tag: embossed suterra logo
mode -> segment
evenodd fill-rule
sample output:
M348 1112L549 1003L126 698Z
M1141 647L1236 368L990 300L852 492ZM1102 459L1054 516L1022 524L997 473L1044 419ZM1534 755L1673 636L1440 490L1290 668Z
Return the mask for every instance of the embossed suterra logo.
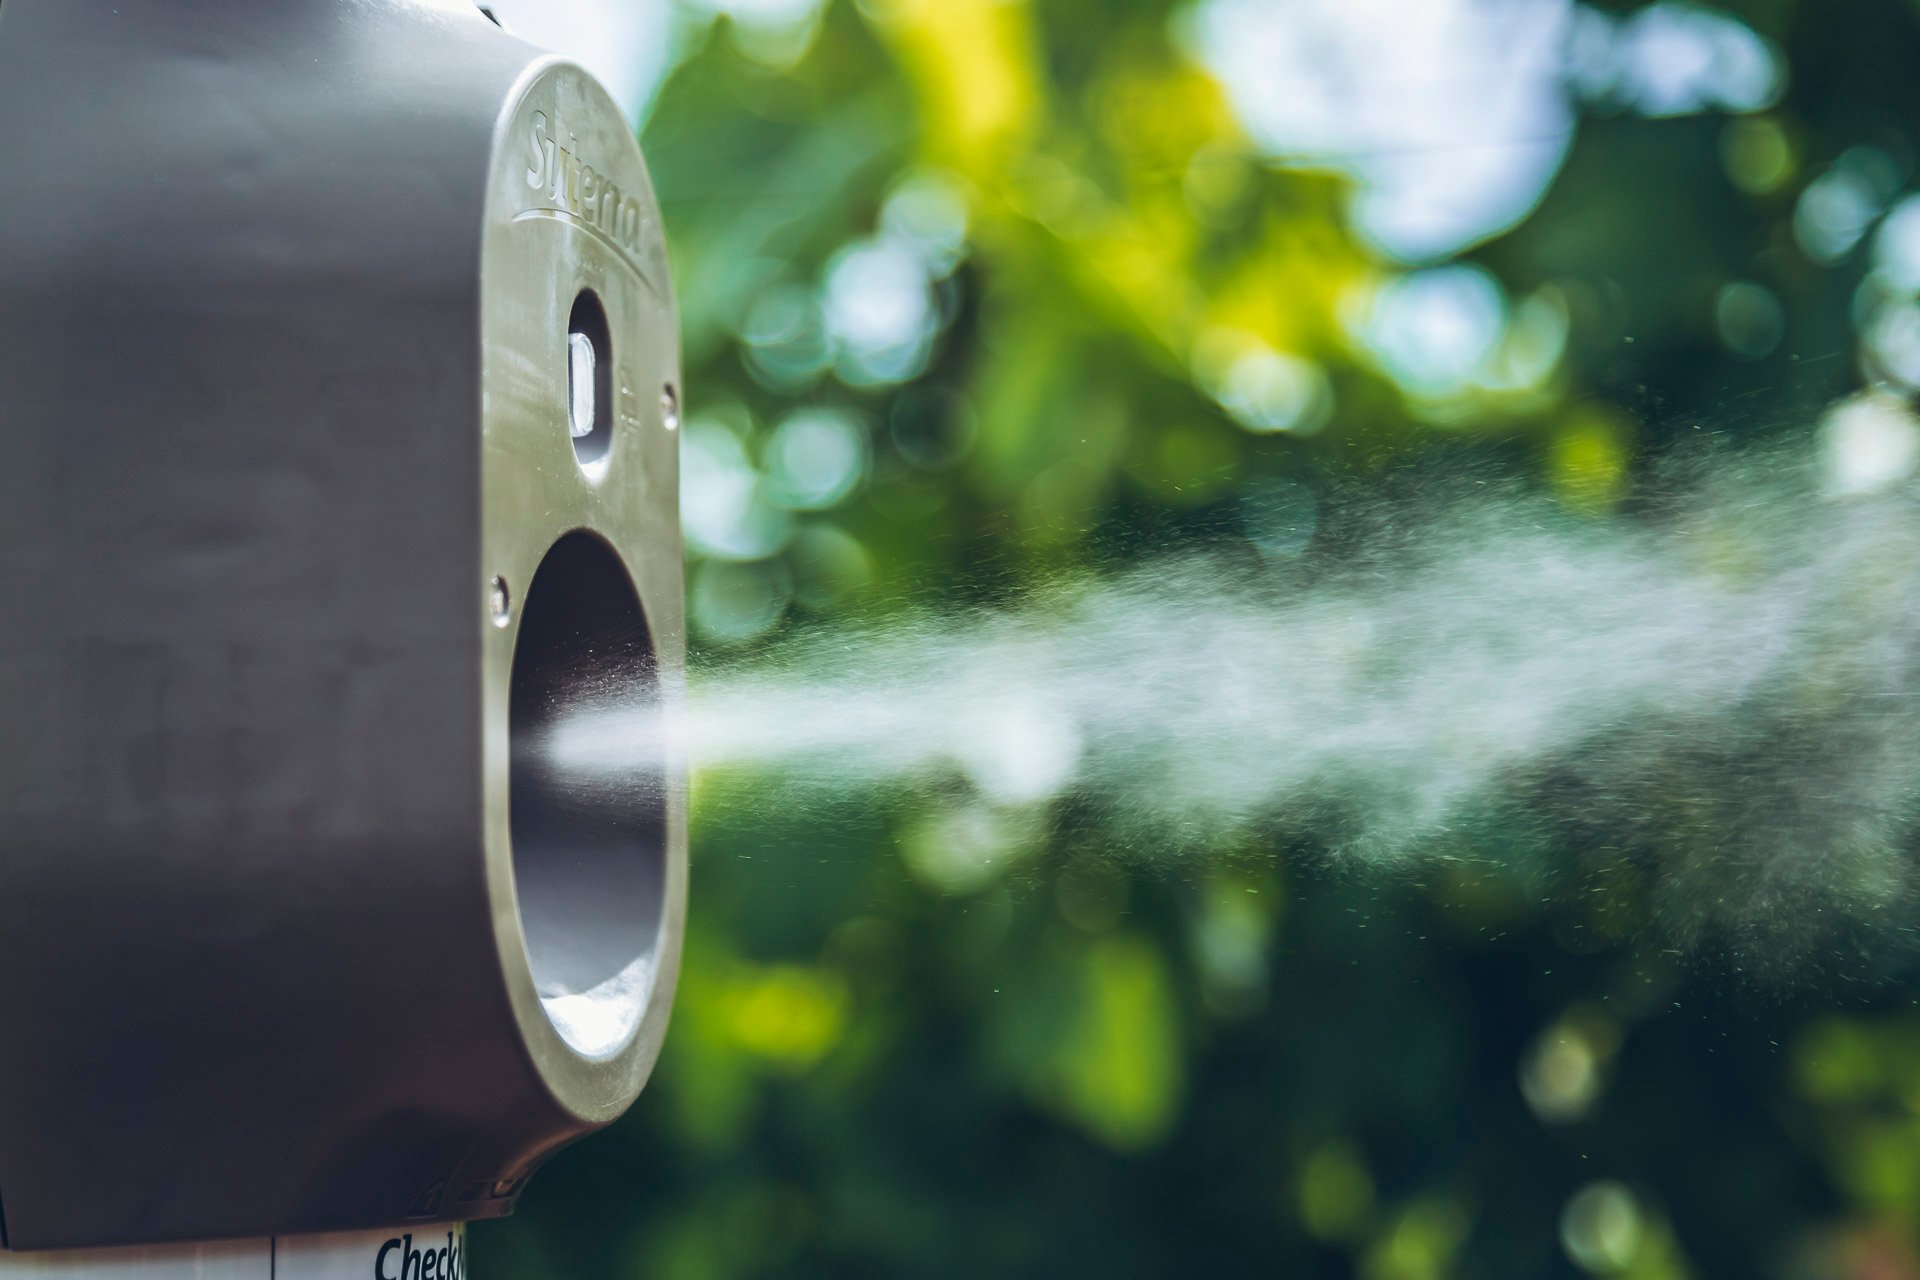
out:
M640 200L623 189L608 174L595 168L576 152L577 139L565 134L544 111L535 111L530 120L526 182L539 201L517 216L515 221L532 217L556 218L584 228L615 250L650 288L658 289L643 258L647 214Z

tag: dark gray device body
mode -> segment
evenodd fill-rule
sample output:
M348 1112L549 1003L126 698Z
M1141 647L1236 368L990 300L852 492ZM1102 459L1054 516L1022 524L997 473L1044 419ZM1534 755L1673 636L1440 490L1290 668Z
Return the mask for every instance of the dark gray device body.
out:
M0 449L0 1219L11 1250L256 1235L498 1216L544 1157L627 1108L657 1058L675 981L685 900L685 793L669 761L646 787L573 806L522 745L577 681L670 695L683 653L677 489L677 334L654 199L628 123L590 76L508 35L468 6L424 0L4 0L0 15ZM586 307L598 356L597 448L569 438L567 345Z

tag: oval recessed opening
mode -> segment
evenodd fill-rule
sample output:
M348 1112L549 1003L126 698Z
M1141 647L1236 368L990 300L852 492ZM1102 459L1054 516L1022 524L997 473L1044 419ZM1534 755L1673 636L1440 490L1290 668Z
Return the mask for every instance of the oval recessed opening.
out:
M510 841L521 923L536 990L552 1023L571 1047L588 1057L613 1053L633 1035L652 992L664 900L666 859L665 757L654 715L660 693L654 649L637 593L619 555L598 535L575 531L551 547L522 596L510 687Z
M598 296L589 290L578 294L570 314L565 356L567 364L567 427L578 463L590 473L597 473L611 449L613 400L611 332L606 312Z

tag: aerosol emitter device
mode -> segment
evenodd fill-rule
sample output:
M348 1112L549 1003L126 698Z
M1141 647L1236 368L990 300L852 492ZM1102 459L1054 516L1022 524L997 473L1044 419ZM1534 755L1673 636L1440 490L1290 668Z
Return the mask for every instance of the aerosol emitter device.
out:
M454 0L0 0L0 695L0 1273L455 1280L466 1275L462 1222L505 1214L544 1158L627 1109L658 1056L677 974L686 890L685 792L671 760L631 787L573 787L532 748L557 710L578 693L671 697L684 648L677 490L678 346L658 209L628 122L598 83Z

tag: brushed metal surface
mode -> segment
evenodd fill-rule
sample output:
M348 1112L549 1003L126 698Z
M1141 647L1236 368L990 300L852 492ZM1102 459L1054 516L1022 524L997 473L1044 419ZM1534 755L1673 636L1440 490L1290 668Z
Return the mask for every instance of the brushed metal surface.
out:
M678 376L674 315L654 200L627 124L589 76L507 35L466 6L397 0L6 0L0 17L0 166L23 178L0 187L0 1006L0 1219L12 1250L336 1230L500 1215L546 1155L623 1111L657 1057L675 978L685 897L685 810L677 777L663 777L661 811L637 817L624 917L581 922L591 955L647 957L646 982L625 988L632 1034L587 1054L559 1033L528 956L512 842L510 686L529 585L551 546L576 529L611 549L638 597L648 649L632 668L672 690L683 654L676 439L660 407ZM566 423L567 318L583 287L606 307L615 390L610 448L583 468Z

